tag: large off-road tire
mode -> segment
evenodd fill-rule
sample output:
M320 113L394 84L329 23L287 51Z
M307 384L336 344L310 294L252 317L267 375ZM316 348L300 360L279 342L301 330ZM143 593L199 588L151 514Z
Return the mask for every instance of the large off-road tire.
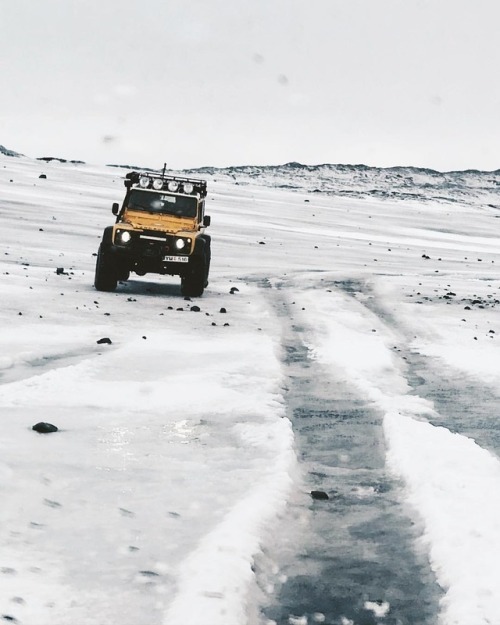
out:
M206 252L205 259L206 257L206 271L205 282L204 287L206 288L207 287L209 282L208 281L210 268L211 256L211 244L210 237L207 237Z
M111 256L110 252L104 248L102 243L99 248L96 265L94 285L97 290L102 291L113 291L116 289L118 278L118 274L115 260Z
M205 287L208 283L208 263L205 255L202 256L191 258L189 272L181 278L181 291L182 295L190 297L199 297L203 294Z

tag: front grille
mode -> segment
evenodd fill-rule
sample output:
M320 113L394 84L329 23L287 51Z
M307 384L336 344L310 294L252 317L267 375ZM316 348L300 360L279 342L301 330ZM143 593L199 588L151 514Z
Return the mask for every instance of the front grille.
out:
M157 231L145 230L139 234L136 240L136 249L139 249L141 255L149 257L157 257L171 254L178 255L185 255L182 251L177 250L174 243L177 237L173 235L168 235Z

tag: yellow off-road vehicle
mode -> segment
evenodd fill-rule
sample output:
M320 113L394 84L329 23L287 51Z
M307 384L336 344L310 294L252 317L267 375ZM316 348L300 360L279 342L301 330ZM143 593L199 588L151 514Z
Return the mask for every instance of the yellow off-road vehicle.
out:
M211 237L204 232L210 224L210 217L205 215L206 180L169 175L161 174L131 172L126 175L124 183L127 189L121 209L118 203L112 204L112 211L116 218L116 224L105 228L97 257L94 286L99 291L114 291L119 281L127 281L132 271L141 276L147 273L178 275L181 279L181 293L186 296L201 296L208 282L211 253Z

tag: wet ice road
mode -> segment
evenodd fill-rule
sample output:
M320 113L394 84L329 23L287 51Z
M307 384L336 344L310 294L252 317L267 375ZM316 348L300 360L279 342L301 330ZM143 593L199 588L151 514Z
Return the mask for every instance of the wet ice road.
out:
M401 505L400 484L385 470L385 446L382 429L382 413L335 381L318 363L309 358L308 351L301 340L301 328L290 327L285 332L285 363L288 374L287 399L303 473L302 494L293 499L281 529L282 543L271 556L278 563L279 573L269 581L274 589L264 610L265 618L280 624L324 622L333 625L369 625L381 622L392 625L436 625L439 597L436 581L430 570L426 555L416 553L416 539L420 533ZM325 491L329 497L327 501L313 500L308 493L313 490Z

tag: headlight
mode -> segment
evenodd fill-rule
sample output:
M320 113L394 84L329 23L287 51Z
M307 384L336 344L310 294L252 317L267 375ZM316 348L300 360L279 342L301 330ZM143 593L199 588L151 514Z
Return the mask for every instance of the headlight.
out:
M143 188L145 188L149 187L151 181L149 177L145 176L141 176L139 180L139 186Z
M179 184L177 181L173 180L172 180L168 182L168 190L172 192L174 192L178 190Z
M125 230L121 231L117 231L117 243L126 244L130 242L132 237L131 236L130 232L129 232Z
M156 190L161 190L163 187L163 180L159 178L157 178L153 180L153 188Z
M184 183L183 185L183 189L186 194L190 194L193 192L194 188L193 184L191 183Z
M186 243L185 239L180 238L175 240L175 247L179 250L185 249Z

